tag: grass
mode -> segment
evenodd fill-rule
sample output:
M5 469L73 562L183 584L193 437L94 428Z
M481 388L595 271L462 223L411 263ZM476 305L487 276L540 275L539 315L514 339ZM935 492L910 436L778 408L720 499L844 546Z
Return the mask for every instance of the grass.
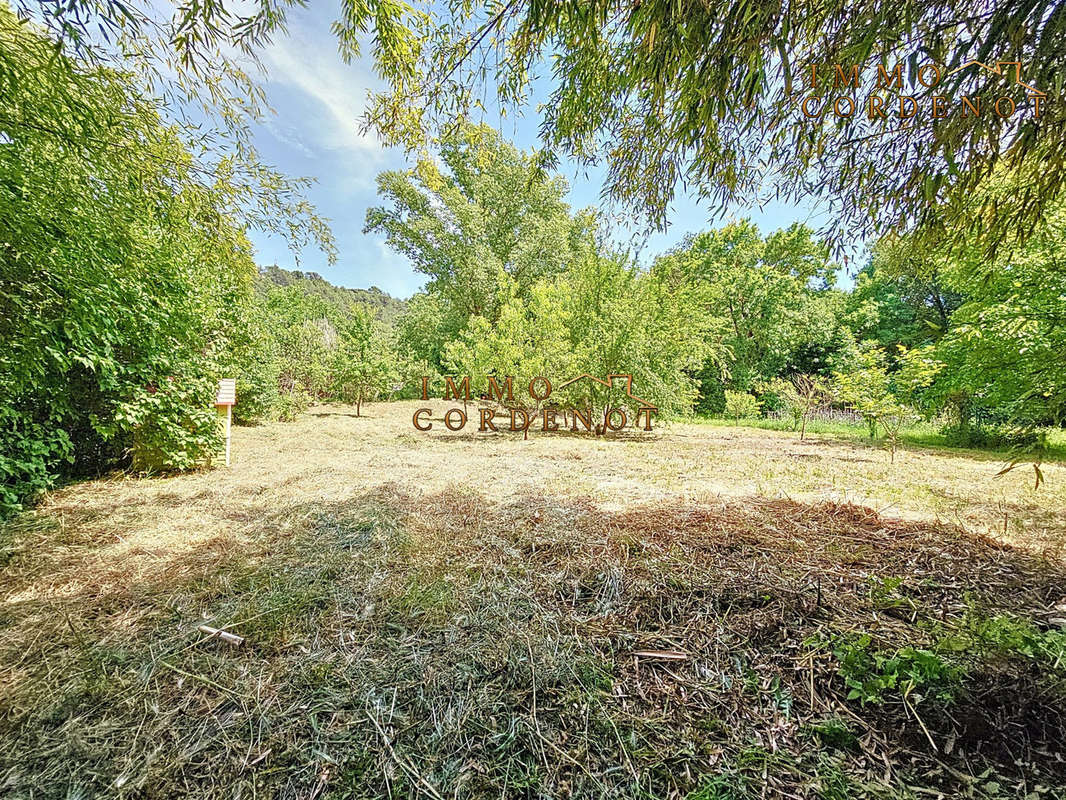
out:
M968 453L977 455L990 453L1000 457L1011 457L1010 447L979 449L965 448L952 445L936 424L924 421L906 427L900 431L900 439L903 444L918 448L929 448ZM807 422L806 434L829 436L860 442L870 443L866 426L844 422L813 419ZM790 419L770 418L758 418L735 420L718 417L704 417L694 421L700 424L722 427L745 427L758 429L793 432L793 425ZM1043 429L1047 437L1047 446L1043 457L1045 461L1066 462L1066 429Z
M876 446L827 436L689 424L607 439L413 431L410 418L415 402L372 406L358 419L345 407L317 408L294 424L235 430L232 469L142 480L121 474L65 488L0 530L5 562L0 578L0 791L6 797L597 797L1063 797L1066 655L1054 620L1066 591L1066 466L1048 463L1042 489L1018 472L995 477L1001 462L991 455L913 448L898 454L894 465ZM239 649L196 632L204 622L247 637ZM672 659L634 655L642 651L674 652Z

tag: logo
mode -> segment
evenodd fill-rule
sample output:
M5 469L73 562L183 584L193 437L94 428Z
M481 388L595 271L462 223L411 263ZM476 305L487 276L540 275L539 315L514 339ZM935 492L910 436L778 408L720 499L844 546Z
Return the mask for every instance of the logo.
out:
M1047 93L1022 80L1023 64L1015 61L997 61L994 66L972 60L949 72L945 66L931 62L918 66L908 83L904 82L903 65L898 63L891 70L881 63L874 70L864 69L859 65L809 64L807 88L814 93L831 82L832 94L807 94L799 103L800 112L807 118L820 119L830 115L840 118L864 117L872 121L894 119L906 121L917 118L944 119L957 113L963 118L993 117L1003 119L1029 114L1034 118L1040 118L1048 98ZM959 72L982 70L1010 80L1003 93L987 96L976 94L947 95L938 91L947 78Z
M486 389L478 398L481 403L492 403L491 407L479 404L477 430L482 433L506 430L527 434L538 425L541 432L555 432L564 430L602 435L630 427L635 430L652 431L652 418L658 411L657 406L633 394L633 379L631 374L610 374L604 379L584 373L553 386L552 381L542 376L535 377L527 384L528 404L515 401L514 378L508 375L501 383L493 376L488 376ZM471 400L471 381L468 375L457 382L454 377L445 377L443 400L463 400L463 407L453 406L443 414L443 423L449 431L462 431L470 420L467 407ZM417 430L425 432L433 429L432 408L422 407L413 412L412 423ZM423 376L421 400L429 401L429 378ZM597 414L593 400L599 397L604 399L601 412Z

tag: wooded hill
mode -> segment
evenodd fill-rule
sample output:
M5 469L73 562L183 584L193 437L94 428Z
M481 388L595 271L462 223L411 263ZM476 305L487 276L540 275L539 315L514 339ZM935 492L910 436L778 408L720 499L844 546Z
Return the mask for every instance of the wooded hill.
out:
M284 269L276 265L260 266L256 286L259 296L265 299L271 287L296 285L306 292L321 298L343 313L347 313L353 305L369 310L376 320L392 327L406 307L405 301L392 296L375 286L365 289L336 286L318 273Z

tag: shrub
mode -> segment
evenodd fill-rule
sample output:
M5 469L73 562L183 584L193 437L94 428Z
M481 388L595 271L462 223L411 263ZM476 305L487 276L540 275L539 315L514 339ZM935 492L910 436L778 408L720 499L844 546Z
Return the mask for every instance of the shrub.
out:
M72 444L65 431L47 427L30 421L13 409L0 407L0 519L23 509L23 501L32 501L39 494L52 486L58 465L72 458Z
M126 427L134 430L133 465L135 469L148 472L163 470L183 470L205 464L222 450L224 445L220 421L212 403L217 391L217 381L212 378L198 376L194 377L169 377L158 386L152 385L138 388L131 399L119 405L115 415L116 431Z
M283 422L293 422L309 408L312 399L310 395L302 385L298 384L291 391L283 393L279 396L277 404L278 419Z
M760 402L750 393L725 390L725 415L735 420L757 418L760 414Z

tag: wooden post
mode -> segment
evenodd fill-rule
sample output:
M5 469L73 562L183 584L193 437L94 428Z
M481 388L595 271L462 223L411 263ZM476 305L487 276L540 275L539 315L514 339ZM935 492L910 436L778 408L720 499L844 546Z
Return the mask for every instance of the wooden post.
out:
M221 418L222 409L225 408L224 430L225 440L225 465L230 467L231 457L231 432L232 408L236 402L235 379L220 379L216 402L216 408Z

